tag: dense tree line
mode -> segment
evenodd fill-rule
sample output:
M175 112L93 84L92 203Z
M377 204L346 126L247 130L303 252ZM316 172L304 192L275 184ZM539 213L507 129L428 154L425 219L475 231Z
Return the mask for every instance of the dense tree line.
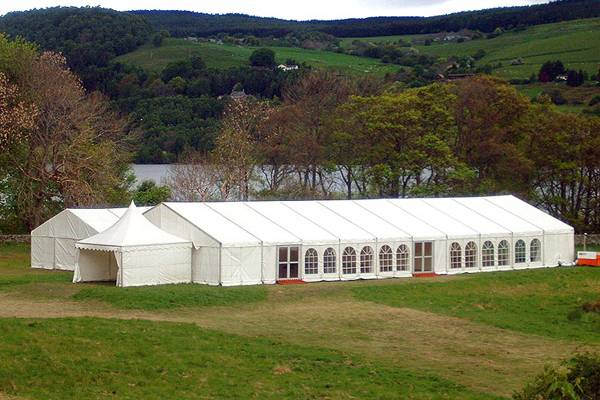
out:
M270 36L281 37L291 32L301 30L318 30L339 37L352 37L432 33L446 31L458 31L462 29L469 29L492 33L497 28L505 29L600 16L600 2L593 0L563 0L545 4L520 7L497 8L479 11L465 12L433 17L381 17L327 21L291 21L273 18L263 18L239 14L215 15L183 11L138 10L131 13L144 16L157 30L162 29L168 30L173 36L181 37L190 36L208 36L220 33L252 35L261 37Z
M153 29L143 17L96 7L56 7L22 12L11 12L0 18L0 30L14 37L19 36L37 44L44 49L60 52L67 58L69 67L75 71L89 90L97 89L99 84L110 71L110 61L115 57L133 50L148 40Z
M506 82L485 76L469 78L451 83L436 83L417 88L387 86L368 79L352 80L331 73L315 71L308 74L284 90L281 104L251 98L237 99L227 107L214 150L203 155L196 153L183 161L188 165L174 167L173 195L181 200L268 198L326 198L444 196L510 193L526 199L575 226L577 230L600 231L600 119L560 112L545 98L533 104Z
M207 151L212 149L222 112L234 88L245 95L268 99L281 97L283 88L289 82L295 80L302 70L285 72L275 68L272 54L258 50L252 58L258 66L246 66L221 70L205 68L204 63L199 57L193 57L187 60L176 61L167 65L160 75L147 73L141 69L115 64L112 70L113 74L105 83L104 92L109 96L122 112L130 116L128 130L144 132L136 140L137 153L134 160L138 163L170 163L178 161L182 153L189 151Z

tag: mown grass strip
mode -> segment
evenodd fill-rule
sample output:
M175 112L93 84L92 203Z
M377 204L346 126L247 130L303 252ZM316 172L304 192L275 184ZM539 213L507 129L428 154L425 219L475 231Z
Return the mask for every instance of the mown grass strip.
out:
M87 318L40 320L0 319L0 366L0 392L35 399L71 399L112 397L126 399L336 399L490 399L495 397L471 391L459 385L430 374L423 374L327 349L289 345L264 339L253 339L201 329L193 325L135 320L128 321Z
M403 285L389 285L366 287L357 287L352 289L355 298L398 307L406 307L464 318L502 328L555 338L574 340L589 343L600 343L600 313L577 313L584 303L600 300L600 268L554 268L547 269L475 274L444 282L413 282Z
M77 293L73 295L73 299L81 301L99 301L107 303L114 307L121 309L135 309L150 310L169 309L187 306L213 306L245 304L267 300L267 288L263 286L227 287L215 287L196 284L186 284L121 288L113 286L93 284L83 288Z

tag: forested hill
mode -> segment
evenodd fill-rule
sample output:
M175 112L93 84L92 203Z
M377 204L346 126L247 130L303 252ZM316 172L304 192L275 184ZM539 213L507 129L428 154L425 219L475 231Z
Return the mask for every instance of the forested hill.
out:
M97 7L53 7L55 8L38 9L22 12L11 12L0 18L0 32L4 32L13 37L19 36L37 44L43 49L62 52L66 57L70 66L80 77L87 88L94 89L101 76L105 74L111 60L117 56L132 51L148 40L152 31L152 27L143 17L135 15Z
M230 14L218 15L181 11L137 10L130 13L144 16L157 30L164 29L176 37L195 36L208 36L220 33L237 34L251 34L257 36L281 36L296 30L317 30L340 37L355 37L429 33L467 29L491 32L498 28L505 29L600 16L600 0L562 0L547 4L519 7L497 8L478 11L465 12L433 17L381 17L324 21L295 21L272 18L264 18L238 14Z

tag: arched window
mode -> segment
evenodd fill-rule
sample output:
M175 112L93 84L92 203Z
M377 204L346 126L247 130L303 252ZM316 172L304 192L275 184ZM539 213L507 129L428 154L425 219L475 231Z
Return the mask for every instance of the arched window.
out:
M336 268L336 253L334 249L332 248L327 248L324 253L323 260L323 271L325 274L336 273L337 269Z
M381 272L389 272L393 271L393 255L392 250L389 246L385 245L381 247L379 254L379 264Z
M408 246L407 246L403 244L397 248L396 257L396 267L397 271L408 271L409 269L409 253Z
M506 240L502 240L498 245L498 265L501 266L506 266L510 264L509 246L507 241Z
M360 259L360 272L363 273L372 273L373 271L373 251L371 247L370 246L366 246L361 250Z
M450 265L451 269L460 269L462 266L462 250L460 244L456 242L453 242L451 246L450 253Z
M304 264L305 268L305 274L317 274L318 272L318 255L317 251L313 248L310 248L306 251L305 256Z
M343 252L342 259L342 274L356 274L357 270L356 263L356 251L351 247L346 247Z
M537 239L533 239L530 244L530 261L533 262L537 262L541 261L541 244L539 240Z
M495 265L494 258L494 246L492 242L490 241L485 241L482 246L482 266L485 267L492 267Z
M475 268L477 265L477 248L475 243L471 241L466 244L465 249L465 267L468 268Z
M515 263L525 263L526 261L526 245L524 241L522 240L518 240L515 245Z

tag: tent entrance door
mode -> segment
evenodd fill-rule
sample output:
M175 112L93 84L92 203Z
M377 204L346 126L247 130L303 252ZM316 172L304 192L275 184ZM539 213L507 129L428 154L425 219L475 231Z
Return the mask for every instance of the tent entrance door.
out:
M278 280L297 279L299 278L299 246L287 246L285 247L278 247Z
M414 242L414 274L425 273L433 273L433 242Z

